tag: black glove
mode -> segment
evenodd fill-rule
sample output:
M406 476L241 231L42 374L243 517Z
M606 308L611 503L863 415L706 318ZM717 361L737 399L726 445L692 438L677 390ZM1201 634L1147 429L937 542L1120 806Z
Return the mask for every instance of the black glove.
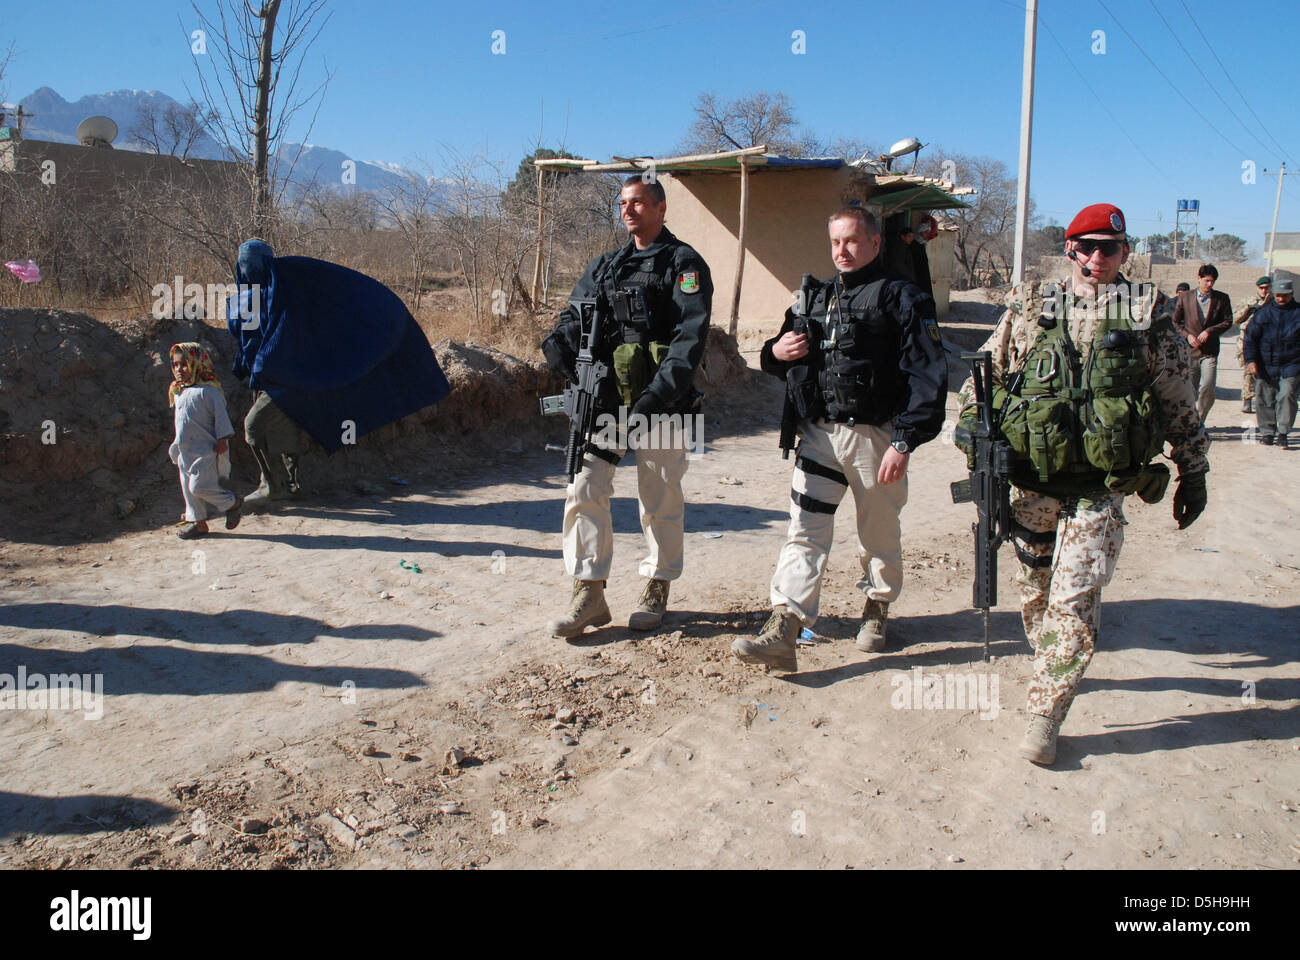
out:
M640 414L648 418L666 412L666 408L660 397L646 389L635 402L629 413L634 414Z
M571 334L573 325L561 325L542 342L541 348L549 368L554 372L563 376L570 381L576 380L576 371L577 349Z
M640 449L646 446L650 439L659 435L659 428L655 421L656 416L665 412L664 405L658 396L647 390L635 402L629 412L629 431L628 444L630 448ZM642 418L637 420L637 414Z
M1177 521L1179 529L1187 529L1206 508L1208 497L1204 472L1180 475L1178 481L1173 503L1173 517Z

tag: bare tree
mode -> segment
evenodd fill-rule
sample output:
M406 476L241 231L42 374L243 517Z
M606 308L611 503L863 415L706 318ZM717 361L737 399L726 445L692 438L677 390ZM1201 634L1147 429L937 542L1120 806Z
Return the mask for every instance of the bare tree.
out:
M6 98L7 91L4 82L5 75L14 53L14 47L12 43L0 55L0 102L3 102Z
M822 143L817 151L820 156L834 157L838 156L851 163L864 157L873 159L881 152L870 141L859 137L847 137L841 136L827 142Z
M552 169L544 175L543 201L544 207L543 266L538 304L533 304L534 311L547 301L552 274L558 257L560 269L566 273L579 272L588 260L620 242L621 234L617 205L622 180L614 174L592 174ZM514 179L507 185L502 203L505 214L522 228L531 223L533 240L536 244L538 170L533 160L573 156L564 152L539 146L521 159ZM562 238L557 251L556 236Z
M332 232L370 233L378 228L380 206L378 198L372 192L357 189L341 190L328 186L323 186L314 178L295 195L295 206L304 216L304 225L308 230L321 229Z
M696 117L679 149L684 153L700 153L741 149L765 144L771 152L794 156L805 156L818 152L819 143L810 133L798 129L793 107L785 93L757 92L728 101L718 99L713 93L700 93L694 105Z
M552 271L557 262L569 273L579 273L594 256L622 243L625 237L618 214L618 200L622 184L621 177L611 174L571 173L560 178L554 190L547 193L547 206L545 247L546 251L541 298L544 303L549 295ZM556 237L561 238L560 251L556 250Z
M253 202L253 233L267 236L274 203L278 203L303 146L301 142L281 177L269 163L277 155L290 122L302 107L315 101L312 120L300 141L307 141L330 77L328 71L319 85L308 94L299 95L298 86L305 56L331 15L323 13L325 0L290 0L281 19L282 0L264 0L259 7L248 0L216 0L215 21L192 2L200 23L215 51L204 61L195 58L203 102L217 117L213 124L227 149L235 158L250 165ZM277 24L281 26L279 47L275 44Z
M506 191L502 165L483 154L463 155L450 148L443 148L443 188L441 229L455 257L457 268L469 297L474 321L478 323L489 310L501 322L507 318L523 287L518 275L524 260L537 244L536 224L526 205L512 209L503 201Z
M156 104L148 102L140 107L133 125L127 135L156 154L173 156L186 161L200 138L208 135L208 126L219 121L219 114L192 99L187 105L169 103L161 115Z
M975 188L975 194L962 197L969 208L949 211L946 218L958 225L954 251L968 285L1009 282L1012 273L1013 241L1016 195L1016 182L1003 161L992 158L949 153L937 147L919 164L918 173L935 177L953 176L957 183Z
M436 242L435 219L435 205L442 185L432 176L412 172L378 197L376 201L386 221L400 233L410 264L412 279L412 293L408 303L413 313L419 310L423 295L423 285Z

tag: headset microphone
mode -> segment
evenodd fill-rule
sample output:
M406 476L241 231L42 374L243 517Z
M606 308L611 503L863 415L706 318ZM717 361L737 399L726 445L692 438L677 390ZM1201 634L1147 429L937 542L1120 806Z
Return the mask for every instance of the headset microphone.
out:
M1092 271L1079 260L1074 250L1069 250L1067 253L1068 258L1075 262L1080 266L1083 277L1089 277L1092 275Z

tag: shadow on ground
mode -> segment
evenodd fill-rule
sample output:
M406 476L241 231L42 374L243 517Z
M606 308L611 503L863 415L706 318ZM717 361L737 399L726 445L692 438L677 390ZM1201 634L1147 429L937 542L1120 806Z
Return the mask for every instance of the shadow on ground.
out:
M29 677L37 674L47 677L58 674L102 675L103 692L106 697L130 694L194 696L268 691L285 682L311 684L339 692L349 689L406 689L424 686L424 680L409 671L344 665L306 666L281 662L266 656L238 653L220 653L162 645L137 644L124 647L96 647L76 652L0 643L0 662L10 671L22 665Z
M32 833L65 834L84 834L109 830L120 830L165 823L175 816L177 810L149 800L127 796L100 795L44 796L0 791L0 841L6 841Z

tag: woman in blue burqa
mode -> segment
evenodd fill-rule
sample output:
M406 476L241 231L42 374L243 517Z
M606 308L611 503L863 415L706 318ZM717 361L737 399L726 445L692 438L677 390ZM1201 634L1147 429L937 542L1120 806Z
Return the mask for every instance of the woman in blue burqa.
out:
M380 282L346 267L306 257L275 257L268 243L252 239L240 246L236 271L239 293L228 305L228 327L237 344L233 373L247 379L256 399L244 421L245 437L262 472L259 488L244 500L252 508L299 495L298 458L302 452L299 429L304 430L329 454L372 431L442 400L451 390L426 337L400 298Z

